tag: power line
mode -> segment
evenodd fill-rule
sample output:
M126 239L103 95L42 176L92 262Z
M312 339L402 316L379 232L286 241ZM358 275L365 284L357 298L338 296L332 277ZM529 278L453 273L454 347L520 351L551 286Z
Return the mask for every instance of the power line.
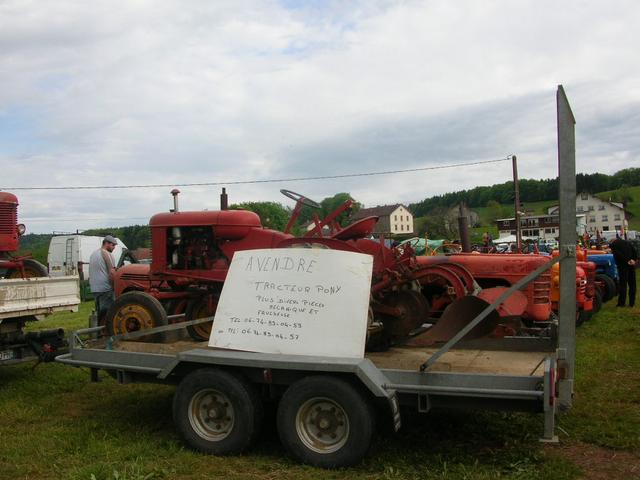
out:
M365 172L348 174L290 178L254 180L215 182L164 184L128 185L77 186L55 186L33 187L5 187L0 189L6 191L29 190L82 190L115 189L150 188L184 187L195 186L219 186L249 184L274 183L300 181L336 179L355 177L376 176L425 171L496 163L511 160L511 155L504 158L471 162L405 169L392 170L375 172Z

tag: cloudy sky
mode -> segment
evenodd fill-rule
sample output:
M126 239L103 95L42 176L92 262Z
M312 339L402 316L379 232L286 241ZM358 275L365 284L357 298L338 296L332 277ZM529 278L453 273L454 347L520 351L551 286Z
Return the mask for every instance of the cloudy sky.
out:
M506 181L511 177L510 162L382 176L253 184L229 184L237 181L294 178L416 168L518 156L521 178L548 178L556 175L555 89L563 83L577 120L577 171L612 173L626 167L640 166L640 4L636 1L352 1L143 1L57 1L0 0L0 188L20 196L20 218L33 233L146 223L150 215L171 207L170 187L111 190L21 190L17 188L204 183L227 182L231 202L274 200L293 206L278 190L285 187L318 200L344 190L367 206L396 202L411 203L439 193ZM218 209L220 186L180 187L182 209Z

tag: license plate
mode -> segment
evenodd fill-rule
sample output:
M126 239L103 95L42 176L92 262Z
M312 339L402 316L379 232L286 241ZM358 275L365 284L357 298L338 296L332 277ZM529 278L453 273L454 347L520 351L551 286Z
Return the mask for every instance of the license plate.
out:
M0 351L0 361L10 360L14 358L14 352L11 350L7 350L9 351Z

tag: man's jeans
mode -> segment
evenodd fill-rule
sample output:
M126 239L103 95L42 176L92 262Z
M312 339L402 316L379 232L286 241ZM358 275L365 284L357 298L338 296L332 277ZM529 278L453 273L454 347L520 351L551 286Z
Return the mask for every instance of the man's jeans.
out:
M114 293L112 290L110 291L93 293L95 302L95 307L98 318L98 324L102 326L105 317L108 310L114 303Z

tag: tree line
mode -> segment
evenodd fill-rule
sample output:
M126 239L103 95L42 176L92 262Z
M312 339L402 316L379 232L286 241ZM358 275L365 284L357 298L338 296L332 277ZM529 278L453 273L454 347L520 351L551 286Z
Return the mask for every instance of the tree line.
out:
M427 215L439 208L451 207L463 202L470 207L485 207L491 200L501 204L514 203L514 191L513 180L500 184L477 187L469 190L465 190L434 196L408 206L416 217ZM576 187L578 192L585 192L594 193L620 189L640 185L640 168L628 168L619 171L612 175L598 173L590 174L581 173L576 175ZM519 179L520 197L522 202L552 201L558 199L558 178L537 180L529 179ZM621 198L613 199L622 202L626 201L623 190Z

